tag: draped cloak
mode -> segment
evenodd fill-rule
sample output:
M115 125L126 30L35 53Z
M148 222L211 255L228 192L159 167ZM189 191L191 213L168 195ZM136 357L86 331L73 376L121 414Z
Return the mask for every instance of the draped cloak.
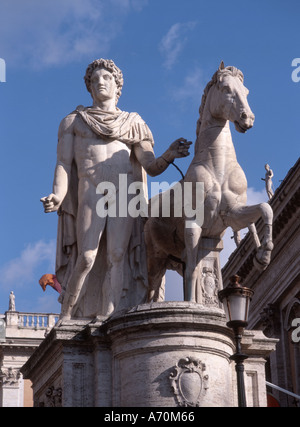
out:
M117 140L131 147L143 141L149 141L153 147L153 136L147 125L137 113L128 113L117 109L116 113L105 112L93 107L87 108L80 106L71 114L77 114L91 130L103 140L108 142ZM58 212L58 225L56 263L56 275L63 288L62 298L75 266L78 254L77 248L76 223L78 204L78 182L77 167L74 161L72 166L68 192ZM144 218L139 217L134 220L133 229L124 263L124 275L123 292L120 298L118 309L125 309L146 302L148 286L146 252L143 230ZM82 289L73 313L75 317L88 318L96 316L107 316L107 303L103 299L103 290L105 286L114 286L109 280L106 245L106 233L103 233L93 269L88 275ZM132 167L134 181L143 183L145 199L148 203L147 182L147 176L145 171L138 161L132 148L130 159Z

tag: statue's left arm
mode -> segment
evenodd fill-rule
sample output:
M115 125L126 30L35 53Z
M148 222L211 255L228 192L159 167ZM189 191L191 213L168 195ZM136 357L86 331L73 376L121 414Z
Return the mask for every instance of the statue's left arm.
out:
M154 150L151 142L146 140L134 145L135 154L138 160L145 170L151 177L155 177L165 171L172 162L177 158L187 157L190 153L189 152L189 148L192 143L183 138L180 138L172 143L163 155L157 158L155 156Z

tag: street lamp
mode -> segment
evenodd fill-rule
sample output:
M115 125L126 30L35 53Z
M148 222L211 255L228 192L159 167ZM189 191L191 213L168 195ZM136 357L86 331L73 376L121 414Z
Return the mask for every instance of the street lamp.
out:
M233 330L236 344L236 353L229 358L234 361L235 361L236 365L239 407L247 407L244 380L244 361L249 357L242 353L241 342L244 330L248 323L249 306L254 293L252 290L245 287L240 284L241 278L236 275L231 278L231 284L226 288L219 292L219 299L223 304L227 320L227 326Z

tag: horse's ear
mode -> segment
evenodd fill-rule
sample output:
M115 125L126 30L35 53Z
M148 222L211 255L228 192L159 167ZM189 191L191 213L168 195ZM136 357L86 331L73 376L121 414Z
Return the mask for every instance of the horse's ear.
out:
M220 64L219 69L220 71L225 69L224 61L222 60Z

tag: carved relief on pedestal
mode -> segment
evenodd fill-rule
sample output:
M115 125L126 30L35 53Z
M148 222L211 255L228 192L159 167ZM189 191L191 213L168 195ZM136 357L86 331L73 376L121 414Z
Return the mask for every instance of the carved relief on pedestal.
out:
M205 395L208 388L208 375L205 375L206 367L201 361L192 357L188 357L180 360L174 369L170 376L171 384L173 390L177 400L179 407L200 407L201 403L201 398Z
M214 306L219 307L220 303L218 298L219 284L218 278L214 268L210 267L203 267L202 273L202 277L201 279L202 283L203 301L204 305Z

